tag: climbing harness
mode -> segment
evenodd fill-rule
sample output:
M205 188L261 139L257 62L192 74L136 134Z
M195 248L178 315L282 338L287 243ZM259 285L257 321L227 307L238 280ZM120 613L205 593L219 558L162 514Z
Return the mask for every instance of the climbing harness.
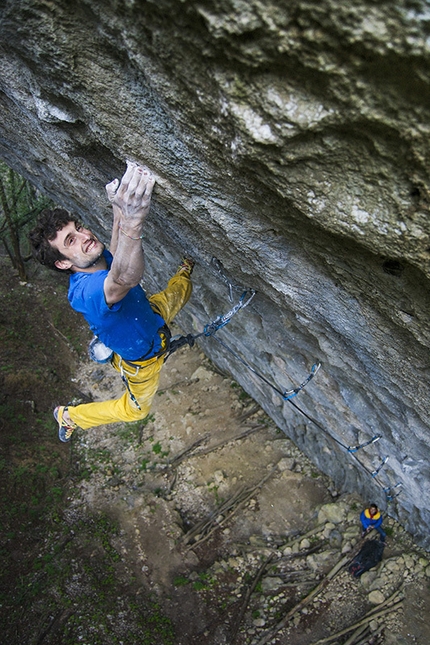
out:
M123 381L125 385L131 399L138 409L138 410L142 410L136 398L132 392L130 388L129 383L127 377L124 372L123 361L123 360L120 356L119 365L119 369L122 381ZM135 376L139 373L140 366L136 365L135 368L135 373L131 376Z
M90 359L97 363L104 364L112 361L114 352L103 343L98 337L94 337L89 344L88 348L88 352ZM123 364L123 360L120 356L119 367L121 378L125 385L131 399L140 411L141 408L136 398L131 391L127 378L124 372ZM136 370L134 376L139 372L139 366L133 366Z

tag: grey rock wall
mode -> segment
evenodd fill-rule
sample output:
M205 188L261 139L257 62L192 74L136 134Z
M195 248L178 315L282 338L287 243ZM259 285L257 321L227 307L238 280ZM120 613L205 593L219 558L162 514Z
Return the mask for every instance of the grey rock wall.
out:
M374 500L403 523L422 545L430 549L429 314L430 241L429 237L430 7L422 0L373 1L297 0L155 0L79 0L75 1L3 0L0 6L0 156L63 205L78 212L108 242L111 214L104 195L103 184L122 173L126 157L147 163L159 177L144 247L148 258L147 289L160 289L184 250L196 256L195 292L180 320L185 331L200 331L209 320L231 308L227 285L211 261L216 256L239 298L244 286L258 291L249 307L238 313L218 337L282 392L302 382L317 359L323 367L306 389L289 403L212 338L202 340L202 349L223 369L228 370L319 467L334 478L339 490L356 490ZM378 433L382 439L352 455L344 449L369 440ZM389 459L376 478L370 475L387 455ZM389 502L383 489L401 483L387 494L400 496Z

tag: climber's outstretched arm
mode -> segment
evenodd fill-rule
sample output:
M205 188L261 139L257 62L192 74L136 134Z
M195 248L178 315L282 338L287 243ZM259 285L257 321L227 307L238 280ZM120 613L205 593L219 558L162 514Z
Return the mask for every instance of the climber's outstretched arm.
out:
M109 249L114 257L116 252L118 242L119 230L119 226L121 218L121 212L118 206L113 204L113 219L111 239L109 245Z
M111 268L104 284L106 302L111 305L121 300L131 288L140 283L144 269L144 258L141 239L144 221L149 213L152 191L155 183L155 179L152 173L147 167L128 162L126 171L120 182L116 179L105 187L113 208L114 214L113 231L111 241L111 251L114 256Z

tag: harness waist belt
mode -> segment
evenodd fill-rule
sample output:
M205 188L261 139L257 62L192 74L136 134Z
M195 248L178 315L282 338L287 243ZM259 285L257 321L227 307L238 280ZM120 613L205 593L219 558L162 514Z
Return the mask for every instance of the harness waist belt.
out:
M126 359L122 359L124 363L132 364L149 360L160 356L166 353L169 349L170 345L171 333L169 328L166 324L157 330L157 334L161 337L161 348L155 352L153 351L154 341L152 342L151 347L147 353L141 357L137 359L131 360Z

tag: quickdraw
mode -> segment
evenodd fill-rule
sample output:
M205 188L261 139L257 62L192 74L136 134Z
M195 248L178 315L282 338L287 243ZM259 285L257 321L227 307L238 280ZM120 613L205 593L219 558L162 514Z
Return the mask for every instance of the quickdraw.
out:
M254 297L256 292L252 289L248 289L243 292L239 301L230 311L223 315L218 317L213 321L205 326L203 333L206 336L211 336L220 329L225 326L238 311L248 306Z
M381 470L388 460L390 458L387 456L382 459L380 464L375 470L371 472L371 475L373 478L377 476Z
M282 396L283 399L287 401L291 399L297 395L309 382L317 373L321 367L321 363L316 363L311 367L311 372L308 376L298 387L291 390L285 391Z
M383 437L381 436L383 435L377 434L367 441L354 447L347 447L348 452L350 453L354 453L363 448L374 443Z
M397 493L394 495L391 494L391 491L395 490L396 488L400 488L404 485L400 482L391 487L392 486L390 486L383 489L386 495L386 499L388 503L392 501L401 494L401 490Z

